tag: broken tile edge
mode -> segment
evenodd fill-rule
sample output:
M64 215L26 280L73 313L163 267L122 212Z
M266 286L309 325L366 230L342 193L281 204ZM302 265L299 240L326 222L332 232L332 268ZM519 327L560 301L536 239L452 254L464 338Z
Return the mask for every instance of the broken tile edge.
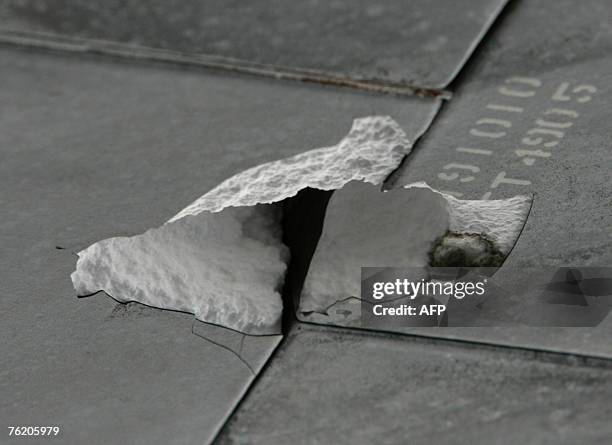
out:
M133 240L164 229L176 223L190 219L204 213L211 218L225 209L254 208L263 204L273 204L294 196L301 190L308 188L324 190L336 190L351 181L362 181L379 185L398 167L413 145L397 122L388 116L370 116L354 120L350 132L336 145L307 151L291 157L255 166L229 178L185 208L159 228L149 230L133 237L116 237L100 241L79 252L76 270L72 273L71 278L78 295L89 295L102 291L118 301L127 302L133 301L164 309L177 310L194 314L198 320L215 324L249 334L262 335L280 334L278 323L247 326L216 318L211 319L190 306L167 304L152 304L146 297L122 296L120 292L110 291L108 285L92 285L95 268L100 266L100 253L95 250L106 243L120 243L127 240ZM429 127L439 108L439 101L434 106L417 137L423 134ZM86 257L92 273L83 270ZM286 265L284 271L278 274L280 283L285 279ZM107 269L112 269L113 263L107 254ZM282 302L276 313L278 321L282 312ZM263 320L268 316L261 311ZM137 294L142 294L136 285ZM280 294L275 293L280 303Z

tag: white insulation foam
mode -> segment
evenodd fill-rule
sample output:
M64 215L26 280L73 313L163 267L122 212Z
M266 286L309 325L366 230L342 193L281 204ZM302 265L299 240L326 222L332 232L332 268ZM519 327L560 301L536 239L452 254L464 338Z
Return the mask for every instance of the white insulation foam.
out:
M259 165L229 178L182 210L160 227L132 237L115 237L98 242L79 252L76 270L70 277L79 296L104 291L120 302L138 302L155 307L192 313L200 320L251 334L279 334L282 310L281 291L290 254L282 242L280 207L274 204L293 196L306 187L324 190L340 189L352 180L380 185L410 151L411 143L397 123L387 115L355 119L349 134L334 146L315 149L288 158ZM423 184L417 184L405 192L415 194L415 213L434 222L423 227L409 220L401 227L412 250L409 258L389 258L389 265L423 263L426 249L441 230L486 232L509 251L522 226L528 199L520 197L502 201L461 201L434 191ZM334 251L325 244L330 241L323 238L316 252L326 251L334 267L323 271L315 268L308 275L302 305L309 309L320 309L344 294L354 292L353 287L359 285L359 277L353 281L353 272L366 263L357 264L348 245ZM366 233L367 220L357 220L348 225L358 239L360 231ZM383 242L384 236L376 241L371 237L363 242ZM316 289L326 287L324 295Z
M282 305L280 294L289 257L287 248L282 244L279 209L271 204L292 196L305 187L329 190L340 188L349 181L358 180L379 185L410 150L411 144L398 124L389 116L373 116L355 120L349 134L334 146L315 149L284 159L262 164L231 177L184 209L162 226L131 237L115 237L98 242L80 252L75 271L71 277L78 295L88 295L102 290L120 302L134 301L156 307L193 313L199 320L220 325L250 334L279 334Z

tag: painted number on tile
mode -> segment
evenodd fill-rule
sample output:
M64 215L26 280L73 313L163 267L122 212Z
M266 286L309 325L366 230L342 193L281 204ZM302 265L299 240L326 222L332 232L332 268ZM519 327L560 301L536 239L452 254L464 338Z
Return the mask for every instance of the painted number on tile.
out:
M444 165L438 174L438 178L450 184L457 184L471 182L482 172L479 162L495 154L495 142L506 138L515 121L536 96L543 84L538 78L513 76L506 79L498 89L496 99L486 105L487 115L475 121L468 133L474 142L469 146L456 147L455 151L462 154L462 160ZM592 85L565 82L561 82L548 99L547 106L531 123L529 128L521 137L512 155L526 168L554 156L554 150L574 124L579 115L580 106L590 101L598 90ZM530 186L532 181L524 178L510 177L503 170L498 172L481 199L490 199L496 188L508 186ZM462 193L450 190L445 191L461 198Z

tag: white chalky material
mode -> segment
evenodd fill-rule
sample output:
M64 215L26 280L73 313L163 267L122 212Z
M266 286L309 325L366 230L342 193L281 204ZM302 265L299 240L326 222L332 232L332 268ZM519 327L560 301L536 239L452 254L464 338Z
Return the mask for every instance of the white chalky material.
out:
M156 307L193 313L198 319L251 334L279 334L282 309L280 294L289 257L288 250L281 242L280 209L271 204L292 196L305 187L329 190L340 188L349 181L356 180L380 184L410 150L411 144L398 124L388 116L374 116L355 120L349 134L336 145L304 152L295 156L254 167L231 177L184 209L162 226L133 237L119 237L103 240L79 252L76 270L71 277L78 295L88 295L102 290L117 300L123 302L134 301Z

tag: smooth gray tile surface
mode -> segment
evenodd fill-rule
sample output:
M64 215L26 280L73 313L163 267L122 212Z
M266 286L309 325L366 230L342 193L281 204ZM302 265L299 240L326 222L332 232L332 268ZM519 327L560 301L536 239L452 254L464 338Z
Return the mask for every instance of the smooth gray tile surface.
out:
M611 369L593 368L547 362L519 354L453 345L416 342L401 336L374 335L302 325L287 338L262 377L222 432L220 444L306 444L323 443L346 444L529 444L607 444L612 436L610 397L612 393Z
M335 76L395 83L406 83L422 87L444 88L456 74L506 2L506 0L420 0L407 2L396 0L374 3L367 0L349 1L302 1L270 0L254 2L218 0L194 1L131 0L107 2L87 0L8 0L0 8L0 24L2 28L24 31L49 32L71 36L107 40L189 53L227 57L242 61L297 70L314 70Z
M414 139L425 129L438 105L432 100L407 100L268 80L142 65L116 64L106 60L2 49L0 69L0 201L2 208L0 223L0 354L0 418L5 432L8 425L56 424L62 427L62 443L205 443L215 432L253 379L253 374L235 354L197 336L202 335L232 344L236 338L198 325L192 335L193 316L132 305L118 305L102 294L77 300L69 278L77 260L73 252L109 236L137 234L162 222L223 179L247 167L320 146L335 144L346 134L354 117L373 114L391 114ZM278 337L245 341L245 360L257 371L278 341Z

